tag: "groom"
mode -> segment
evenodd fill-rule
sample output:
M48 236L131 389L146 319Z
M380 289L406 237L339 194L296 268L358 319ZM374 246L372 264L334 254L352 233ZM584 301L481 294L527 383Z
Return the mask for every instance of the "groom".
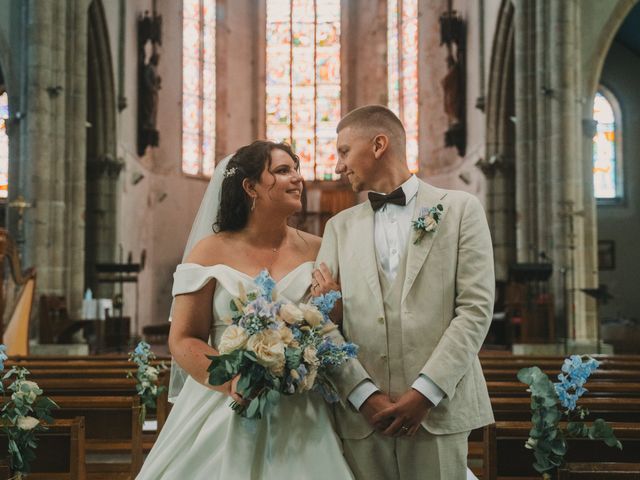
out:
M338 173L346 176L355 192L370 190L368 201L338 214L327 223L312 286L315 295L338 286L332 278L337 278L343 295L343 336L360 346L358 361L349 361L336 373L335 382L344 403L336 410L337 430L343 440L345 455L358 480L430 479L454 480L466 478L467 438L471 430L493 422L489 398L478 355L491 321L494 296L494 279L492 245L484 212L476 197L463 192L444 190L428 185L410 173L406 165L405 132L401 122L388 108L371 104L348 113L337 126Z

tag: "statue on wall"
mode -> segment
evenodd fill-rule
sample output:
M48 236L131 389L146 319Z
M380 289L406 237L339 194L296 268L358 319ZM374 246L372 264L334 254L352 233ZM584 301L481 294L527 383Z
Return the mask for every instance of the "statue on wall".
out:
M441 39L441 45L447 45L447 61L448 71L441 83L444 91L444 110L447 115L449 125L445 135L445 146L450 147L456 147L459 155L464 157L466 149L466 110L465 57L466 27L463 20L449 4L449 10L440 17Z
M138 147L138 155L143 156L148 146L159 146L159 132L157 128L157 117L159 98L159 91L161 87L161 78L157 71L160 57L159 50L162 34L162 17L156 14L155 9L151 16L147 10L138 20Z

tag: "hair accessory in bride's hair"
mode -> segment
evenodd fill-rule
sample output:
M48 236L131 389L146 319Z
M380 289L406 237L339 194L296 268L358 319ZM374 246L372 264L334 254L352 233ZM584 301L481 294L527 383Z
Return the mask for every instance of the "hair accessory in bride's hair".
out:
M233 176L237 173L238 169L235 167L230 167L232 168L227 168L224 173L224 178L232 177Z

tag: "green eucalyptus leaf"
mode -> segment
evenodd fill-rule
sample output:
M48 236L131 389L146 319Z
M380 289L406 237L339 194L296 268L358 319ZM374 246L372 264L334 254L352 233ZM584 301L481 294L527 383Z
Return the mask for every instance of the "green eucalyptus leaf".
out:
M270 403L275 406L279 401L280 397L280 393L278 391L274 390L270 390L267 394L267 398Z
M247 418L253 418L257 413L260 405L260 401L258 397L252 399L252 400L247 408L246 413Z

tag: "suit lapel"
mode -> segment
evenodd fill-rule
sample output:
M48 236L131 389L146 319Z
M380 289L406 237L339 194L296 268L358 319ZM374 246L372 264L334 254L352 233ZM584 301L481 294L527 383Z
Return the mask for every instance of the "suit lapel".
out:
M412 224L408 247L405 279L402 294L402 302L406 298L433 245L442 223L446 219L447 207L443 200L447 194L421 181L419 189L417 194L415 207L412 219L414 222L419 216L422 208L430 208L435 206L439 203L443 204L444 208L444 213L438 226L434 232L426 233L418 243L414 244L417 234L414 230Z
M353 247L355 250L363 275L367 282L373 294L373 298L377 299L379 308L384 309L382 305L382 296L378 272L374 240L374 212L367 201L362 207L353 224L353 228L355 233Z

